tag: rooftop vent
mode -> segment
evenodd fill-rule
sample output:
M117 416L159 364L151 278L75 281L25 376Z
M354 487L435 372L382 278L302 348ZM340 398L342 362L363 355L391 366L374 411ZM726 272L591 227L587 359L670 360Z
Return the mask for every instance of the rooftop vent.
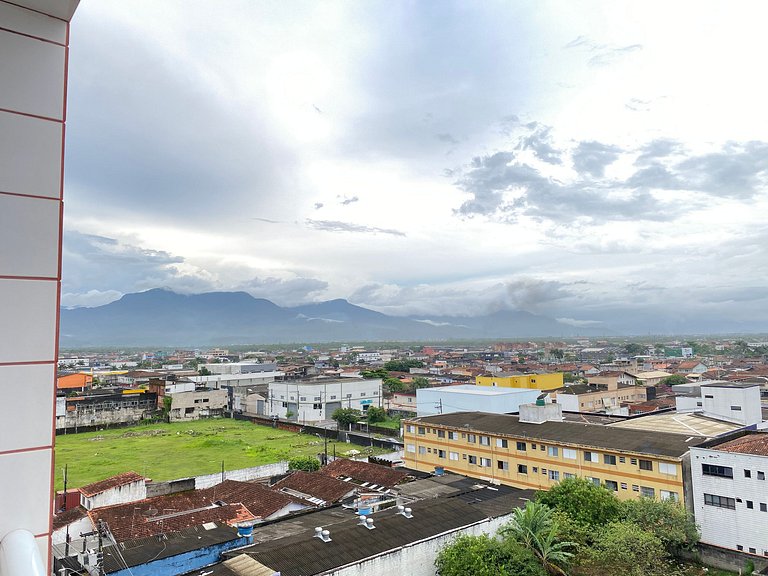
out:
M413 518L412 511L413 510L409 507L407 508L402 505L398 505L398 513L406 518Z
M324 542L329 542L333 540L330 537L330 533L326 528L325 530L321 527L316 527L314 537L321 539Z
M372 518L366 516L361 514L359 518L360 518L360 520L359 524L370 530L375 529L374 523Z

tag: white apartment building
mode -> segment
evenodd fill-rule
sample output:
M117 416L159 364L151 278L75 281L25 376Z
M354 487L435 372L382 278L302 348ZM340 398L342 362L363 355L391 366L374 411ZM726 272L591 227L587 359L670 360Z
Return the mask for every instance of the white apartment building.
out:
M683 391L688 393L676 397L676 408L678 412L699 412L703 415L747 426L752 426L762 422L762 415L760 393L760 385L756 383L720 381L706 381L695 385L683 385L672 387L676 391Z
M353 408L365 413L371 406L382 407L382 379L362 379L324 380L320 379L311 381L274 382L269 384L269 392L267 404L269 414L302 422L316 422L330 419L334 411L339 408Z
M244 362L205 363L199 366L200 369L205 368L213 375L222 374L239 374L277 372L277 364L273 362L267 363L250 362L246 361Z
M51 574L50 553L53 489L56 377L58 358L58 317L61 276L61 241L64 179L63 171L69 24L79 0L0 0L0 199L0 388L16 402L0 421L0 566L23 561L28 574Z
M356 363L368 363L381 362L383 357L379 351L371 352L365 351L367 352L360 352L356 354Z
M768 465L768 433L742 431L723 439L712 440L690 450L694 514L701 531L701 541L716 546L763 557L768 557Z

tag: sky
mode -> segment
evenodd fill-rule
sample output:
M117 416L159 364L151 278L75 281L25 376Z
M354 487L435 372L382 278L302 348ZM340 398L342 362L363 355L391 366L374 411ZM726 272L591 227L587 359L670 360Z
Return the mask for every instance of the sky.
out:
M768 323L768 85L764 72L766 2L465 1L322 1L82 0L71 27L67 127L62 305L99 306L128 293L161 287L184 293L239 289L286 306L338 298L393 315L465 316L519 309L556 318L563 324L643 332L705 318L715 330L720 322Z

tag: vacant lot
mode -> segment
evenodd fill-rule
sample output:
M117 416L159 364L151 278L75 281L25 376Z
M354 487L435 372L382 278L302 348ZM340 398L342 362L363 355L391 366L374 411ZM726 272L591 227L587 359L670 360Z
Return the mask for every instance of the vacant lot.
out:
M56 490L63 488L63 467L68 464L68 487L78 487L130 470L159 481L206 474L220 471L222 460L226 470L250 467L289 459L298 455L316 455L324 450L324 440L313 435L302 435L240 421L225 419L215 419L171 424L158 424L88 433L62 435L56 438ZM369 450L359 446L328 441L328 451L332 455L334 443L338 455L353 448L365 453Z

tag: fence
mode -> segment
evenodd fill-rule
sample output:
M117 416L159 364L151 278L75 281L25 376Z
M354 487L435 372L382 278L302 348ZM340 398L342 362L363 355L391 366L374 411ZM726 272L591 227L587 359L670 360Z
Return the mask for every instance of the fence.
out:
M286 473L288 469L288 460L275 463L241 469L231 470L193 477L161 482L154 482L147 484L147 497L171 494L187 490L207 488L217 485L226 479L240 481L247 481L271 477Z

